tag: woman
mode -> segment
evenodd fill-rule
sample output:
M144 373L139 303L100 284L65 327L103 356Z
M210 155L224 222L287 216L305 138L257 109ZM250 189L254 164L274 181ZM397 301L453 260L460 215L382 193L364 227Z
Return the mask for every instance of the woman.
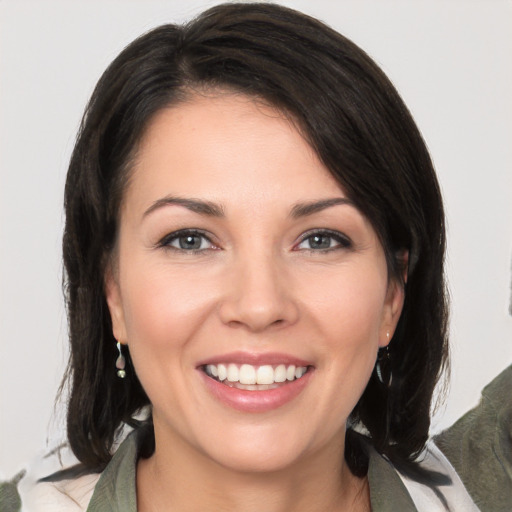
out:
M200 507L222 510L417 510L401 478L432 491L441 504L448 502L442 490L456 477L447 468L418 462L428 437L432 391L447 361L446 304L443 278L444 236L442 200L428 152L407 109L382 71L357 46L319 22L286 8L265 4L232 4L215 7L184 27L165 25L132 42L106 70L90 100L70 164L66 187L64 252L71 346L68 439L85 475L61 488L90 510L196 510ZM111 457L123 425L136 429Z

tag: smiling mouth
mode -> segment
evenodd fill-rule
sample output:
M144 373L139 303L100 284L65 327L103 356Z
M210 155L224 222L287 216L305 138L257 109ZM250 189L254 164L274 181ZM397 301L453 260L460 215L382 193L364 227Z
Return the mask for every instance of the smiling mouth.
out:
M276 365L267 365L255 366L248 364L239 365L231 363L229 364L208 364L203 366L202 369L209 377L225 385L239 389L253 391L261 391L278 388L286 384L302 378L309 370L310 366L300 366L280 364Z

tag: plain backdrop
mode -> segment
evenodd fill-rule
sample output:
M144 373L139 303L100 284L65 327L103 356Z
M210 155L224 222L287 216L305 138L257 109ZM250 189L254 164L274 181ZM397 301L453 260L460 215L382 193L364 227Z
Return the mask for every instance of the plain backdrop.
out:
M0 477L10 477L34 457L64 440L62 405L54 409L54 399L67 358L66 323L61 290L61 233L63 224L62 197L67 164L83 109L99 75L124 46L143 32L164 22L183 21L215 2L170 0L166 1L0 1ZM280 2L318 17L358 43L384 68L410 108L432 153L446 201L449 244L447 268L452 301L451 331L453 368L448 400L434 419L433 432L447 426L477 402L481 388L512 361L512 319L508 313L511 298L512 210L512 2L503 0L297 1Z

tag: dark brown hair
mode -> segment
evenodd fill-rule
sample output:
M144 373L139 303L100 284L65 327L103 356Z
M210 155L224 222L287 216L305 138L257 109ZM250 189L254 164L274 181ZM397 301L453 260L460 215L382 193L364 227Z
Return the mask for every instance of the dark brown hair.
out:
M374 372L351 417L350 425L361 424L368 430L372 445L398 465L413 461L428 437L433 390L447 359L447 311L443 270L445 244L444 215L439 187L427 148L407 108L384 73L358 46L317 20L277 4L219 4L184 26L163 25L133 41L111 64L100 79L86 110L69 167L65 191L64 278L68 314L71 355L67 374L70 384L68 435L72 449L80 461L90 470L100 470L108 463L117 433L124 424L135 424L134 415L149 401L133 369L128 352L127 379L118 379L115 370L116 348L104 292L105 265L115 244L118 213L133 158L144 129L158 110L186 99L194 89L230 89L263 100L289 115L328 169L376 229L385 251L390 275L406 287L404 308L389 349L390 357L383 371L393 374L391 386L382 385ZM346 458L354 474L364 474L366 465L350 427L347 436ZM401 248L410 251L407 284L401 281L404 261L399 257Z

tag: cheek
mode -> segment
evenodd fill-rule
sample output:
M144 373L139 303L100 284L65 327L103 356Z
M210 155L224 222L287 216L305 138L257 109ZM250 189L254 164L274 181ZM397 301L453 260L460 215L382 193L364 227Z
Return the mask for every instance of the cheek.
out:
M365 273L351 272L343 276L332 276L330 280L323 283L322 291L315 294L309 308L309 313L315 324L315 330L322 345L322 351L326 354L324 372L325 378L323 382L325 394L318 401L319 408L329 409L333 428L337 426L338 418L346 418L350 413L362 394L372 373L378 348L379 337L387 288L386 282L379 273L369 270Z
M357 269L345 272L334 273L321 282L312 283L304 288L303 293L308 289L309 303L308 308L327 338L336 343L354 345L361 348L367 342L373 343L377 341L380 326L383 318L387 286L386 281L373 267L359 271Z
M160 350L170 350L186 342L202 324L202 319L207 315L214 296L213 286L208 286L208 281L196 273L179 271L181 269L171 269L165 264L158 263L150 265L131 264L122 281L124 285L122 291L125 322L129 344L133 346L142 344Z
M171 403L173 408L179 407L181 397L187 396L190 373L186 371L194 362L190 348L199 330L207 328L208 319L214 300L213 284L205 285L204 275L169 268L164 262L146 262L142 264L130 263L122 279L123 306L128 345L137 376L154 406L166 408Z

